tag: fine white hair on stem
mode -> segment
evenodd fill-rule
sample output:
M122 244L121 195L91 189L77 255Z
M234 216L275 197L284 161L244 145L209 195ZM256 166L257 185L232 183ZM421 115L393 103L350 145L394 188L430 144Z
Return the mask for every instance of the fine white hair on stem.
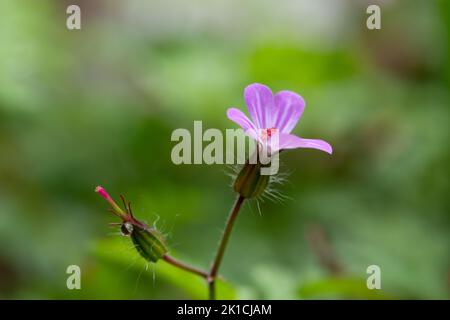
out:
M157 214L153 214L156 216L156 220L152 223L154 224L152 224L155 229L157 229L157 223L159 222L160 218L161 217Z
M266 200L274 202L283 202L291 198L281 193L279 186L287 184L285 183L291 184L288 178L292 172L291 170L287 169L283 161L280 160L279 164L280 168L279 172L275 175L270 176L268 185L261 196L257 199L261 202L256 203L258 206ZM238 175L242 169L244 165L238 164L228 165L227 168L224 172L227 176L231 177L230 186L233 188L236 179Z
M153 286L155 286L156 282L156 264L152 264L152 274Z
M267 187L263 194L262 194L260 199L263 203L264 200L267 200L278 203L283 203L285 200L290 199L292 200L292 198L287 196L283 194L273 186L268 186L270 187Z
M135 295L138 288L139 282L142 275L143 271L148 269L148 262L146 262L145 266L142 267L141 271L140 271L136 280L135 285L133 292L133 295Z
M259 215L262 216L262 212L260 206L260 200L258 199L256 199L256 202Z
M254 215L255 214L253 206L253 202L252 201L248 201L242 205L246 208L250 208L249 209L252 215Z
M223 171L225 175L231 177L229 187L233 187L234 182L236 179L240 171L242 170L243 166L244 165L234 164L232 165L227 165L225 170L223 170Z
M269 183L264 192L261 196L261 202L264 202L264 200L281 203L287 200L292 200L292 198L283 194L279 189L283 184L290 183L288 179L291 173L290 171L283 171L279 170L281 171L276 175L271 176ZM280 162L280 167L284 170L284 164Z

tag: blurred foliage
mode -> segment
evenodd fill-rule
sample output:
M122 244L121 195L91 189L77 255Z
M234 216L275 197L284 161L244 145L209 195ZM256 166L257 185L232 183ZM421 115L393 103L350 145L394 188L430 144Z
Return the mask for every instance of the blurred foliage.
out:
M283 172L289 172L288 182L279 189L288 199L281 202L247 203L240 215L220 272L226 280L220 297L278 299L319 298L449 298L450 284L449 195L449 30L448 1L376 1L382 6L382 30L370 31L365 28L367 2L339 1L218 1L109 1L4 0L0 4L0 242L0 298L116 299L206 298L206 287L201 280L161 263L148 267L128 246L127 239L116 239L106 225L115 219L106 212L107 205L92 191L100 183L116 197L122 193L133 203L136 216L151 223L159 219L158 226L169 235L173 254L205 269L210 264L229 208L235 199L223 165L173 165L170 159L171 133L175 128L192 128L193 120L203 120L204 128L236 128L224 115L229 105L245 109L241 90L251 82L263 82L275 91L287 89L299 92L306 100L307 108L295 132L301 136L326 139L335 147L333 157L313 150L298 150L282 154ZM382 290L377 294L364 289L367 265L378 264L382 271ZM67 4L79 4L82 11L82 30L68 31L65 26ZM66 290L66 268L73 263L82 267L82 291ZM324 244L340 266L339 277L319 258ZM318 247L309 240L310 225L320 225L327 237Z
M312 281L306 284L299 289L299 297L302 298L321 299L328 298L370 299L372 300L377 299L391 299L393 298L385 294L379 290L371 290L367 288L365 279L357 278L341 278L338 277L334 278L323 278L317 281Z
M190 298L201 299L205 298L205 281L197 276L185 272L166 263L159 263L157 265L149 265L138 255L130 244L126 245L121 241L102 241L94 251L94 255L110 264L115 264L122 267L126 270L134 269L135 272L139 272L139 278L144 271L148 271L148 268L153 268L153 281L156 282L156 276L160 277L175 287L184 291ZM217 299L235 299L235 294L233 288L222 280L217 281ZM147 278L151 278L150 274L146 273ZM119 256L117 252L121 253Z

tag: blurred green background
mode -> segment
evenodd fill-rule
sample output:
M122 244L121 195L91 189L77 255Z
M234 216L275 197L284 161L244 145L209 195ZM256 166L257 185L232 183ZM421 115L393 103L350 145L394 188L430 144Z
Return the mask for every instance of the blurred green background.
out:
M205 283L162 262L147 268L125 239L106 224L117 220L106 211L108 206L94 191L95 185L102 185L116 198L123 193L133 204L136 217L158 225L168 236L173 255L204 269L212 260L228 212L234 200L227 165L173 165L170 159L172 131L177 128L192 128L194 120L202 120L204 128L237 128L224 114L229 106L245 109L242 93L247 83L262 82L276 91L286 89L300 93L308 104L295 133L305 137L326 139L335 147L333 156L314 150L296 150L282 155L283 173L289 173L288 182L276 188L289 199L281 202L262 201L247 203L239 217L221 269L228 284L222 297L276 299L350 298L383 298L448 299L450 291L449 190L449 6L447 1L305 1L242 1L106 0L64 1L0 0L0 298L107 299L206 298ZM382 6L382 30L369 31L366 27L366 7L375 2ZM381 266L382 291L365 290L366 267L373 264ZM78 4L81 8L82 30L66 30L67 5ZM82 271L81 290L66 289L67 265L79 265Z

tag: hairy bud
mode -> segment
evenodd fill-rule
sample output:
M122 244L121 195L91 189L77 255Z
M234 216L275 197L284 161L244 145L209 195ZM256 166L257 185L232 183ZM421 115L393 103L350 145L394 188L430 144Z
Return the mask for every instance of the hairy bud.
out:
M127 203L122 195L121 197L125 210L119 207L110 196L103 187L99 186L94 190L109 202L112 208L110 211L123 221L120 223L114 223L111 225L119 225L122 235L130 237L138 253L145 259L150 262L156 262L168 252L168 248L164 237L155 227L150 227L143 222L136 219L133 215L131 208L131 203Z
M242 197L247 198L254 198L259 196L263 193L269 182L270 176L261 174L261 164L252 164L246 163L238 175L234 183L234 190L239 193Z
M159 231L154 228L142 228L138 226L133 226L133 231L129 234L137 250L142 257L148 261L155 262L159 260L162 256L168 252L168 249L163 235Z

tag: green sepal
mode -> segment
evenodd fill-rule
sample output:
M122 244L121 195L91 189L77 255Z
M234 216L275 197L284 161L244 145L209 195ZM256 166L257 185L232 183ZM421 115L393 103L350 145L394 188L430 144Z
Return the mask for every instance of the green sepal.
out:
M149 227L144 229L138 226L133 226L133 230L130 236L135 246L140 255L145 259L150 262L155 262L159 260L162 256L168 252L168 249L163 235L158 231L154 228Z
M268 184L270 180L270 175L261 175L262 164L252 164L246 163L238 175L234 183L234 190L238 193L245 198L254 198L260 196L264 191Z

